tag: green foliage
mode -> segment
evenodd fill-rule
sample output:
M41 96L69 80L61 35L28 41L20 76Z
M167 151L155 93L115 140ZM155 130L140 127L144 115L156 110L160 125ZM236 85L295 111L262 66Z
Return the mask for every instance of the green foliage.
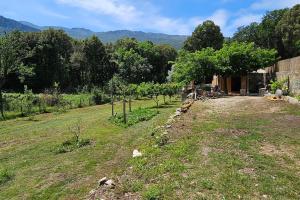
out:
M115 58L118 64L120 77L125 81L129 83L140 83L147 80L146 79L147 75L150 73L153 67L147 62L148 61L132 49L128 50L121 48L115 52Z
M299 31L300 4L296 4L293 8L289 9L285 8L285 9L274 10L266 13L266 15L262 19L262 23L252 23L247 26L240 27L233 37L233 41L244 42L253 42L257 46L262 47L260 48L276 49L278 53L281 58L289 58L294 57L300 55L300 50L298 41L300 40Z
M148 108L138 108L129 113L127 117L127 122L125 125L124 122L123 114L117 114L117 115L110 118L111 121L120 126L127 127L128 127L143 121L147 121L151 119L159 113L157 112L159 111Z
M105 93L103 90L97 87L94 87L92 90L92 98L93 102L97 105L99 105L110 102L110 99L108 95L106 94Z
M24 107L24 111L22 108L22 114L24 114L26 116L31 116L33 113L33 106L34 102L36 99L35 95L32 92L32 90L30 90L26 87L28 86L24 86L24 93L22 101L22 106Z
M285 50L287 57L292 57L300 55L299 41L300 39L300 4L298 4L286 12L285 13L278 24L277 29L278 34L282 35L282 38Z
M181 51L178 57L175 62L172 80L176 82L180 82L186 84L193 80L195 80L198 82L205 82L206 79L211 77L215 74L216 70L216 66L215 51L211 48L206 48L199 51L197 51L193 53L190 53L185 51Z
M57 154L70 152L76 149L89 145L91 143L89 139L84 139L80 138L82 133L82 123L81 119L78 119L74 126L70 127L69 126L69 130L73 135L73 137L69 140L66 141L61 144L63 145L58 146L55 151Z
M143 194L143 198L146 200L160 200L161 198L161 194L160 187L156 185L152 185L147 188L147 189Z
M203 50L190 53L185 51L181 51L178 57L175 62L173 71L172 80L186 84L193 80L197 82L203 83L204 82L215 74L221 75L244 74L258 70L259 68L263 68L272 65L276 60L276 50L269 50L255 47L254 43L245 43L233 42L228 44L224 44L223 48L215 52L212 48L201 49Z
M203 24L199 25L192 34L192 36L188 38L185 42L184 47L185 50L193 52L201 50L204 48L210 47L216 50L221 49L224 41L224 38L222 34L219 26L215 25L213 21L208 20L208 21L203 22Z
M271 91L274 94L276 91L278 89L288 92L288 80L287 78L285 79L275 81L271 80L271 85L270 83Z
M229 44L224 44L223 48L216 52L217 65L216 74L226 75L239 74L237 75L246 74L257 70L260 68L268 67L276 61L276 49L269 50L255 47L254 43L245 43L233 42Z
M163 133L160 135L155 137L155 143L160 147L164 146L168 143L170 139L168 135L169 134Z
M66 153L71 152L77 149L91 144L91 141L88 139L81 139L77 140L76 138L73 138L64 142L55 149L55 153L58 154Z
M8 171L9 170L3 169L5 170L0 170L0 186L3 185L9 181L13 178L13 174Z

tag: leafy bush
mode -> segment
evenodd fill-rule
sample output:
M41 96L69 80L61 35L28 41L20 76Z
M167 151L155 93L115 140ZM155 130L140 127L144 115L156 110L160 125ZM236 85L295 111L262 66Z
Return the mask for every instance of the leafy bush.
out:
M284 79L279 81L271 81L270 88L271 86L271 92L274 93L275 93L277 89L284 90L282 91L288 92L288 86L287 88L288 83L288 79Z
M139 108L135 110L128 114L127 118L127 122L128 123L124 124L123 114L117 114L117 115L110 118L111 122L112 121L119 126L128 127L138 123L142 121L147 121L151 119L158 114L158 111L153 109L147 108Z
M0 170L0 186L11 180L13 177L13 175L9 172L7 171L9 170Z

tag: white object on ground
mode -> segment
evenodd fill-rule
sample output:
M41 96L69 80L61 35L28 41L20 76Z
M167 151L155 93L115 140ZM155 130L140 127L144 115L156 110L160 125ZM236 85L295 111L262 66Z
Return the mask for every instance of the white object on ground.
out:
M141 157L142 155L142 153L137 150L134 150L133 153L132 157L134 158L137 157Z

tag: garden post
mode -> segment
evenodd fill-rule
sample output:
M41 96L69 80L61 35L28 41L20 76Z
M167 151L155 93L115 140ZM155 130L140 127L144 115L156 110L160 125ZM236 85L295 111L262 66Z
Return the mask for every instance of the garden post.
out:
M127 123L126 114L126 99L124 95L123 102L123 118L125 125Z

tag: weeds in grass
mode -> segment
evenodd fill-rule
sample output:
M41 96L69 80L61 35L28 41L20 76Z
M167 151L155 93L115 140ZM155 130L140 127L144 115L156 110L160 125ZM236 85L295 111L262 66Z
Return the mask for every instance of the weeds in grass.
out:
M165 146L168 142L169 141L169 137L167 133L163 133L159 136L157 136L155 141L157 145L161 147L161 146Z
M78 148L80 148L89 145L91 143L89 139L81 139L82 125L82 121L83 120L79 119L78 120L73 127L69 127L69 131L73 134L73 137L69 140L66 141L61 144L63 145L58 146L55 152L57 153L57 154L70 152Z
M120 126L124 127L128 127L143 121L147 121L151 119L159 113L157 110L146 108L139 108L135 110L134 110L126 116L128 117L126 125L124 122L123 115L124 114L117 114L117 115L110 118L111 121Z
M6 183L12 179L13 178L13 174L11 173L7 170L0 170L0 186Z
M161 192L159 186L155 185L150 186L144 193L143 196L144 199L149 200L157 200L161 199Z

